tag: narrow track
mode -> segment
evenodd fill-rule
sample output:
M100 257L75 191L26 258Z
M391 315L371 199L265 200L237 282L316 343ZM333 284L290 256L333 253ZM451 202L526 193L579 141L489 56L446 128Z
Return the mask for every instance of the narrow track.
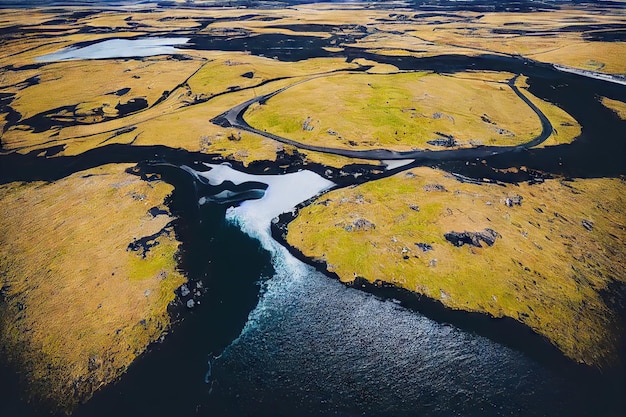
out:
M549 120L542 111L531 102L514 84L519 76L518 74L507 83L520 99L534 111L541 122L542 130L540 134L529 142L515 146L481 146L465 149L434 151L427 150L407 151L396 151L385 149L359 150L353 150L312 145L300 142L257 129L249 125L245 120L243 116L246 111L252 104L264 102L288 89L311 79L304 80L282 88L273 92L253 98L234 107L211 120L211 122L224 127L232 127L260 135L267 138L305 150L367 160L402 160L411 159L417 161L438 161L474 158L483 158L502 153L519 151L539 145L551 135L553 128Z

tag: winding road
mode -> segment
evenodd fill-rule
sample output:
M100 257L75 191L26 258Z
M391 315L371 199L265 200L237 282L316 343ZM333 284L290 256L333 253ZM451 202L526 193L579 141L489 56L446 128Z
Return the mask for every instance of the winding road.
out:
M535 112L541 122L542 130L540 134L532 140L523 144L515 146L481 146L472 148L436 151L425 150L403 151L396 151L385 149L355 150L312 145L296 141L254 128L247 123L243 116L246 111L252 104L264 102L288 89L311 79L300 81L270 93L253 98L234 107L211 120L211 122L224 127L236 128L260 135L267 138L305 150L330 154L366 160L413 160L417 162L451 160L474 158L482 158L507 152L519 151L539 145L551 135L553 128L549 120L542 111L529 100L515 85L518 75L507 81L508 86L514 91L517 96Z

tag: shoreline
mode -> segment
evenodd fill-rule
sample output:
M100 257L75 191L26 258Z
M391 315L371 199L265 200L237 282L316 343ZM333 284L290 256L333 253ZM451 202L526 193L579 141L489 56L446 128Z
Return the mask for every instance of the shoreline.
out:
M384 300L398 303L409 310L418 312L431 319L440 323L448 323L465 331L473 332L510 348L521 352L545 366L556 370L560 373L583 381L589 379L609 387L617 382L618 385L626 383L621 378L626 370L623 364L608 371L577 362L566 356L544 336L540 335L527 326L510 317L494 317L486 313L452 309L439 301L426 296L400 287L392 283L380 280L373 283L362 277L356 277L354 281L347 283L340 280L339 276L327 270L324 262L309 258L288 243L284 237L288 224L296 217L299 210L309 202L305 202L290 213L283 213L271 226L271 233L273 238L299 260L313 267L323 274L342 283L347 287L351 287L373 295Z
M557 70L563 72L575 74L580 76L589 78L596 79L608 82L622 85L626 85L626 78L623 76L598 72L594 71L579 69L557 64L553 64L553 67Z

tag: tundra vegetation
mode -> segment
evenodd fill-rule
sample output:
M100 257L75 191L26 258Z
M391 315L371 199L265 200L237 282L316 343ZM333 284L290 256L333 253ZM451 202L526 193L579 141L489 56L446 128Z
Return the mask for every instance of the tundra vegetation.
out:
M121 375L137 356L165 333L171 323L167 308L174 297L174 290L187 281L177 269L175 255L179 245L169 224L173 220L162 203L173 187L161 181L146 182L137 176L126 173L124 165L106 165L77 173L54 182L9 183L0 187L0 270L3 301L0 305L0 350L5 358L17 363L45 399L69 409L75 401L85 401L98 388ZM150 237L151 248L129 250L129 245L144 237Z
M575 360L599 366L610 366L616 356L619 345L615 328L622 327L621 318L613 313L603 297L615 280L624 282L621 243L626 236L626 221L622 212L626 187L623 179L551 180L532 185L524 183L513 186L462 183L449 174L430 168L417 168L352 188L345 188L327 193L320 200L301 210L289 227L287 241L305 255L322 262L344 282L351 282L358 276L373 282L389 282L440 301L450 308L489 313L493 317L509 316L518 320L545 336L567 355ZM493 231L491 239L452 240L447 233L483 233ZM607 199L606 190L612 190Z
M611 28L623 24L623 11L606 6L602 13L582 6L532 12L427 12L331 4L303 5L278 9L201 8L182 2L154 9L141 6L102 10L97 7L0 9L0 158L27 157L43 163L62 157L79 157L114 144L130 147L159 146L249 166L257 161L281 161L281 154L296 155L301 163L340 170L351 164L366 164L382 171L384 163L301 150L253 132L211 123L217 116L253 98L285 89L263 102L251 105L242 117L255 129L308 144L345 149L427 150L466 149L482 145L515 146L529 142L541 132L540 118L514 91L508 80L549 119L553 129L541 148L575 145L584 129L570 113L530 92L525 75L483 69L458 71L406 70L388 62L388 58L425 58L451 55L529 60L614 76L626 74L626 44L610 40ZM624 284L625 253L624 178L567 178L557 173L541 183L465 183L439 169L423 167L402 171L390 177L331 191L301 210L288 229L287 242L308 257L321 261L345 283L359 276L373 282L385 281L440 301L448 308L514 318L542 335L573 360L606 370L616 363L623 323L609 301L614 287ZM171 325L167 309L186 278L177 264L178 241L164 202L173 187L159 180L149 182L127 170L133 164L106 164L48 179L24 181L0 163L0 347L3 357L22 370L34 396L69 410L115 379L153 342L164 336ZM68 47L92 45L102 40L164 36L184 38L176 54L91 60L41 61L41 57ZM623 120L626 104L612 97L596 97ZM138 239L153 236L149 250L131 250ZM286 39L302 43L303 48L275 48Z

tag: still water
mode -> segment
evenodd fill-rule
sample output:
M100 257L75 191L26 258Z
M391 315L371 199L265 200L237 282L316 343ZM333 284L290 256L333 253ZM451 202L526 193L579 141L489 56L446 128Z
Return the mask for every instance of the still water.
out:
M55 52L38 57L36 60L42 62L97 59L124 58L174 54L182 52L174 46L185 44L190 38L162 37L156 37L152 38L128 39L111 39L94 43L83 47L67 47Z

